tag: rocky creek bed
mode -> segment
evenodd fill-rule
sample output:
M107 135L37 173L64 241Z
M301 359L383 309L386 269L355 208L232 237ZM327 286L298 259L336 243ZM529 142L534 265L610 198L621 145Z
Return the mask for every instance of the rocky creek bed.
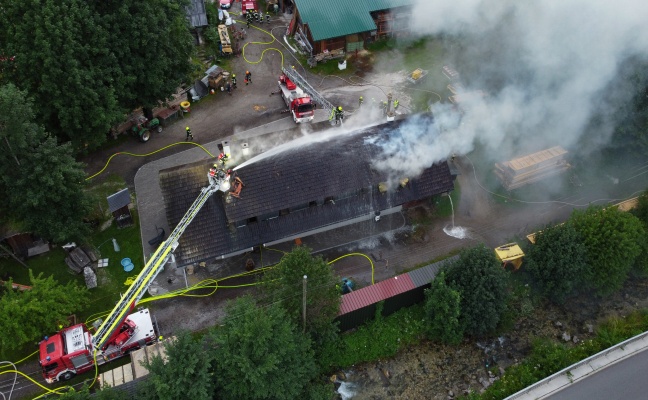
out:
M358 365L348 370L339 372L337 377L342 378L341 397L357 400L372 399L452 399L466 393L470 390L480 392L501 376L506 368L524 359L531 349L531 344L535 338L549 338L573 344L592 337L599 323L613 316L622 316L636 310L648 308L648 279L635 279L627 283L621 291L604 299L584 295L571 299L561 306L549 304L532 305L530 299L523 297L519 305L522 316L515 323L512 329L498 337L481 340L467 340L459 346L447 346L425 341L417 345L401 350L394 358Z

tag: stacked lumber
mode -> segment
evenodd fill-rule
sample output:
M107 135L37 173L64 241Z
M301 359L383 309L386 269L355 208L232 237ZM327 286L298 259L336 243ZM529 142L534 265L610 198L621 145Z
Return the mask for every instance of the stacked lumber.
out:
M222 47L222 52L225 53L232 53L232 48L230 39L228 31L226 25L220 25L218 26L218 30L221 43Z
M318 62L328 61L329 60L344 57L345 53L343 48L342 48L330 51L327 50L314 56L315 61Z
M461 89L451 85L448 85L448 89L455 94L447 98L453 104L458 105L462 103L469 103L486 97L485 92L479 90L467 92L463 91L460 91Z
M560 146L556 146L549 149L544 150L508 161L495 164L495 172L506 190L512 190L531 183L553 176L560 174L570 168L570 166L565 159L568 152Z

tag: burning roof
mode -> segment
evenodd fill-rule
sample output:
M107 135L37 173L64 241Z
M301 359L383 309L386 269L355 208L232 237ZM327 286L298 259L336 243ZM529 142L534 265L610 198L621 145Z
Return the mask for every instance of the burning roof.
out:
M237 170L236 175L246 185L238 198L216 194L212 197L191 224L181 239L176 259L183 265L225 256L259 245L380 211L453 190L453 179L446 162L437 163L424 170L419 177L397 177L406 184L397 184L382 195L377 185L390 179L389 174L372 169L372 160L379 155L380 148L366 140L370 137L393 134L405 121L397 121L353 132L339 138L286 151L250 164ZM171 226L175 226L182 217L206 182L205 177L210 166L208 161L161 171L160 178L167 209L167 217Z

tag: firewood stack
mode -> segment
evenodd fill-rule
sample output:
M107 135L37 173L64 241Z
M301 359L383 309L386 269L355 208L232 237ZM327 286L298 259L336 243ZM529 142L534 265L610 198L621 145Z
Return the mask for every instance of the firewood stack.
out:
M570 168L570 166L565 159L568 152L560 146L556 146L549 149L544 150L508 161L495 164L495 172L501 181L506 190L512 190L531 183L553 176L560 174Z

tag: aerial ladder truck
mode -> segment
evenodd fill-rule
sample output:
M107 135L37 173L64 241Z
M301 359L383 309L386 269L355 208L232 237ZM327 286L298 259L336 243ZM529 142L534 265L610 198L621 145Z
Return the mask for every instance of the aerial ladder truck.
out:
M296 123L303 122L310 122L313 118L313 111L316 106L325 110L330 114L334 111L334 106L309 84L307 80L303 77L293 67L287 68L282 66L282 74L279 79L279 84L280 92Z
M216 166L209 170L208 179L209 185L203 188L200 194L169 236L156 250L137 277L106 318L94 333L90 332L85 324L77 324L64 329L40 342L39 349L39 360L45 380L49 383L68 380L91 369L125 355L132 351L156 342L158 338L158 332L148 309L133 312L134 308L152 282L161 271L179 244L179 239L213 193L217 191L227 192L230 188L230 173Z

